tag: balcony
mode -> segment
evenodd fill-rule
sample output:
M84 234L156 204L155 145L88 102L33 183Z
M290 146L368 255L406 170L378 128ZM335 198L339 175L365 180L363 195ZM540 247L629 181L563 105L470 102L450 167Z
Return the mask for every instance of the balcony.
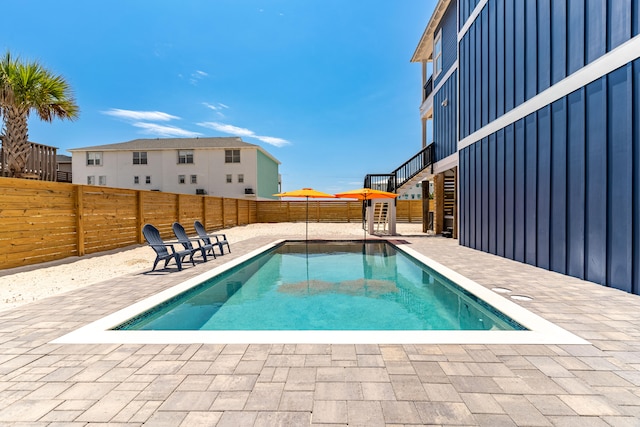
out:
M433 75L431 75L425 84L423 88L423 101L420 107L420 112L421 118L430 118L432 114L433 104Z
M427 81L424 86L424 95L423 100L426 100L432 92L433 90L433 75L431 75Z

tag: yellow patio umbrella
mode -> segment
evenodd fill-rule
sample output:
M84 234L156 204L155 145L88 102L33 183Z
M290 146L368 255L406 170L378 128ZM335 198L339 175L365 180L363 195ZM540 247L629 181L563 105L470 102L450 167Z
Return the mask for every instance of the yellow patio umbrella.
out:
M342 198L348 198L355 199L363 201L374 199L387 198L391 199L391 197L395 199L398 195L394 193L368 188L361 188L359 189L351 190L335 194L335 197ZM364 216L363 219L363 223L364 237L366 240L366 230L364 227Z
M335 198L335 196L330 194L325 193L315 190L311 188L302 188L302 189L285 192L281 193L273 194L273 196L282 197L306 198L306 232L305 239L308 240L308 198Z

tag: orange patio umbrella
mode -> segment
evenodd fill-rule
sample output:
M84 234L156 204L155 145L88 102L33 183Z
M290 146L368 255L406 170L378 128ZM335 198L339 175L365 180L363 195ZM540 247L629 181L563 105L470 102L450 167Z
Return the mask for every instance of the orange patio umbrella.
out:
M348 198L355 199L363 201L374 199L387 198L391 199L395 199L398 195L397 194L384 191L367 188L362 188L334 194L337 198ZM365 239L366 239L366 230L364 227L364 217L363 220L363 227Z
M384 191L367 188L362 188L334 194L337 198L351 198L364 201L365 200L375 199L380 198L395 198L398 196L397 194Z
M335 198L335 196L315 190L311 188L302 188L302 189L285 192L281 193L273 194L273 196L282 197L306 198L307 203L306 206L306 232L305 239L308 240L308 198Z

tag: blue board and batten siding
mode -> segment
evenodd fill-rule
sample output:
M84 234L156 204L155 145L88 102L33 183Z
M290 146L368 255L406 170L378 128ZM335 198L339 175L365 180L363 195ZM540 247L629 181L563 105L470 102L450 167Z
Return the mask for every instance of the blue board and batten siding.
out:
M457 7L457 1L451 1L436 31L442 31L442 60L443 66L442 71L434 80L433 106L434 112L433 131L435 147L435 161L441 160L457 152L457 117L458 105L457 85L458 81L457 70L450 71L456 65L457 53L457 31L456 27L457 17L456 13Z
M463 245L633 293L640 294L640 58L467 146L459 152L459 189L460 241ZM637 35L640 28L640 0L578 1L532 0L517 2L506 0L489 0L459 42L459 139L466 137ZM461 0L459 14L461 22L478 2Z
M638 294L640 285L640 175L640 59L607 75L465 148L460 151L460 240L461 244L555 271Z
M446 80L434 95L433 99L434 117L433 130L435 145L435 160L439 161L457 152L457 137L456 133L457 107L457 72L454 71L452 75Z
M523 103L638 34L640 23L640 0L578 1L529 0L525 2L506 0L488 0L482 10L460 40L459 64L460 82L460 139L465 138L498 117ZM460 1L460 8L476 6L477 1ZM467 17L460 10L461 21Z
M479 2L479 0L459 0L459 22L460 28L462 27L469 17Z
M457 40L456 13L457 5L456 1L451 1L439 25L436 29L436 34L441 30L442 50L442 70L434 79L434 87L440 84L441 81L450 69L455 63L457 59Z

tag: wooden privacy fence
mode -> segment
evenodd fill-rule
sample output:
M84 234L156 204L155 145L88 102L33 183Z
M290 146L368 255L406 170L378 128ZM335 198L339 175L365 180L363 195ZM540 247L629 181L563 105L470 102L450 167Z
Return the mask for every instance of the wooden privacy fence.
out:
M177 221L183 224L189 233L193 233L193 221L200 220L208 231L261 222L293 222L306 221L306 201L261 201L112 188L9 178L0 178L0 269L10 268L105 251L143 243L141 228L147 222L157 227L165 239L173 239L172 224ZM362 202L337 200L333 201L309 201L309 222L360 222L362 213ZM398 200L397 205L397 222L422 222L422 201Z

